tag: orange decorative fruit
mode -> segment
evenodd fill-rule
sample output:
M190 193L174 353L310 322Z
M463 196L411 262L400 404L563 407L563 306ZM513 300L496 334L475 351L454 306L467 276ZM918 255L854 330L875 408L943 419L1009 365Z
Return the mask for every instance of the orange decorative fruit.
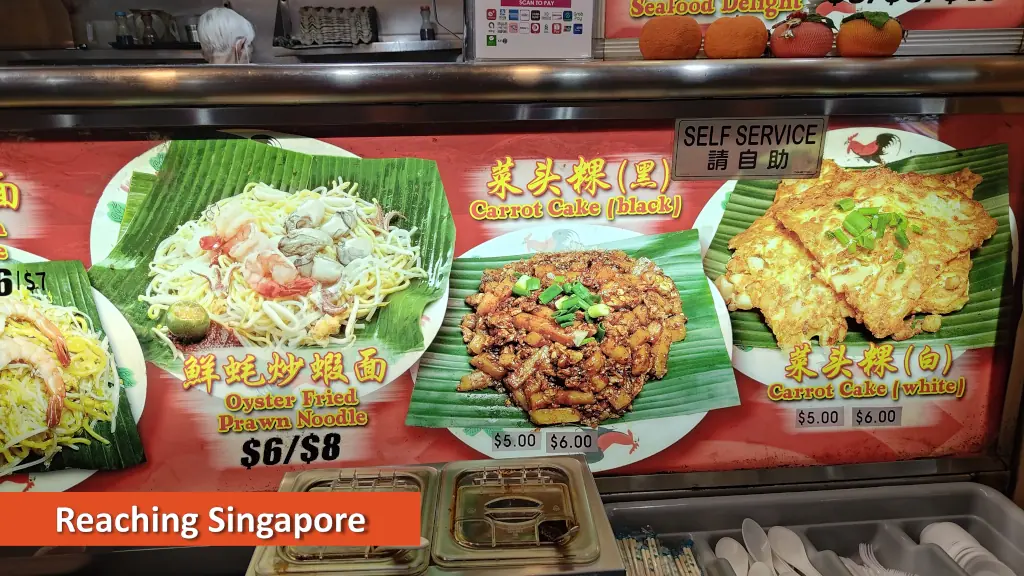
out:
M704 51L708 58L721 59L756 58L763 56L768 40L769 34L764 24L759 18L752 16L722 17L714 21L708 28L705 34Z
M905 32L899 21L883 12L860 12L847 17L842 22L836 40L837 48L840 55L846 57L887 57L895 54L903 40Z
M770 45L771 51L776 57L788 58L824 57L832 50L834 36L834 24L828 19L814 14L808 15L802 12L792 13L786 20L775 25L772 30Z
M690 16L672 15L653 17L645 23L641 31L639 39L639 47L644 59L651 60L666 60L689 59L695 58L701 48L702 36L701 28L696 19Z

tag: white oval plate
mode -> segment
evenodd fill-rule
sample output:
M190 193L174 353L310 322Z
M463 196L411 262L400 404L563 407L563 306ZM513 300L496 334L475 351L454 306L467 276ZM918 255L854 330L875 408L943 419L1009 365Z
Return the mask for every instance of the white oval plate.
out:
M607 471L634 463L658 453L676 443L694 429L708 412L627 423L600 424L598 445L607 444L600 439L610 433L615 440L606 446L605 450L588 455L588 463L593 472ZM539 225L507 233L483 243L466 252L460 257L489 257L522 254L527 252L526 246L535 242L552 245L551 250L555 251L623 240L640 236L637 232L616 227L577 223L558 223ZM494 451L491 436L476 430L461 428L449 428L454 436L476 450L492 458L510 458L536 456L538 451ZM726 347L732 356L732 332L726 305L717 290L712 287L711 291ZM511 428L505 430L512 433L523 432L523 428Z
M121 221L112 219L110 213L112 204L118 203L122 206L126 203L131 176L133 172L155 173L170 143L164 142L135 158L116 173L106 186L93 214L90 237L90 249L92 261L96 263L106 258L117 243ZM384 381L380 384L372 382L359 384L360 396L365 397L393 381L412 367L436 336L442 324L448 297L448 288L446 284L444 294L425 308L420 324L425 344L424 350L409 352L396 357L388 358L388 368ZM261 130L232 130L223 131L238 136L266 140L267 144L306 154L359 158L348 151L323 141L311 138ZM223 399L230 391L244 396L257 396L267 393L262 388L213 386L213 396ZM353 361L346 359L345 372L351 382L355 382L352 370ZM183 373L171 373L180 380L184 379ZM296 391L312 386L299 385L294 387Z
M854 168L875 165L847 151L847 142L852 136L857 142L869 143L882 133L895 134L900 140L899 146L883 157L886 163L917 155L953 151L954 147L924 135L897 129L870 127L829 130L826 135L823 157L834 161L841 166ZM757 348L746 350L736 347L734 354L734 367L748 377L766 385L777 382L787 382L785 367L789 364L788 355L780 350ZM706 253L720 223L728 197L738 181L732 180L723 184L699 213L693 227L700 231L702 256ZM828 362L828 350L815 345L809 359L809 367L818 371ZM1011 209L1010 220L1012 251L1012 271L1015 278L1017 269L1017 246L1018 240L1015 218ZM864 347L849 347L847 355L852 358L862 356ZM963 349L953 348L954 359L964 353ZM832 402L821 402L822 407Z
M136 423L140 420L145 405L147 389L147 378L146 365L140 344L127 320L105 296L93 288L93 295L103 329L108 337L118 368L131 370L136 385L124 389ZM15 474L5 477L0 477L0 492L57 492L67 490L93 475L96 470L81 470L74 469L29 474L26 483L24 474ZM45 262L47 259L13 248L8 248L11 259L25 263Z

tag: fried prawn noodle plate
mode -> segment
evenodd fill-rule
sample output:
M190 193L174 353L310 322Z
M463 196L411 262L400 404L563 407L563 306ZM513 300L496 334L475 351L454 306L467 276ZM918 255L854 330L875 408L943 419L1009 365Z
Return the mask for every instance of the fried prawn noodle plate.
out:
M933 331L939 326L905 321L909 314L934 308L947 309L960 301L940 291L935 303L924 298L931 287L937 285L946 291L948 275L962 273L966 265L961 261L947 271L952 260L966 257L995 233L997 224L984 208L961 190L974 187L978 182L973 175L963 172L944 178L913 173L898 174L883 166L859 172L847 171L843 179L808 189L775 205L774 215L795 234L819 264L818 276L846 299L856 318L876 337L908 338L923 329ZM915 232L910 232L908 245L901 245L892 231L886 231L870 250L849 250L829 232L842 229L848 212L837 207L837 202L847 198L858 209L878 209L903 214ZM962 289L959 283L950 282L953 291Z
M467 392L493 387L509 395L509 403L525 410L534 424L543 425L578 423L593 426L605 420L623 416L649 379L665 376L670 345L685 338L686 328L681 299L674 282L649 259L634 259L620 251L593 250L543 254L483 272L480 291L467 297L467 304L476 310L462 318L461 329L475 370L461 379L458 390ZM524 278L535 280L534 287L524 291L521 287Z
M59 451L95 441L110 443L94 430L99 422L114 422L117 407L118 377L108 341L93 329L87 317L75 308L54 305L44 296L22 290L0 300L0 476L40 464L47 464Z
M356 338L356 331L389 304L389 296L408 288L414 280L425 278L419 246L412 240L418 229L405 230L391 223L402 214L386 211L376 202L361 198L356 183L337 181L330 186L290 193L261 183L248 183L241 194L220 200L204 211L200 218L186 222L159 245L150 268L151 282L140 299L149 305L149 318L166 321L170 306L180 303L198 303L213 321L230 329L243 345L257 347L350 345ZM180 357L168 326L157 326L153 331Z

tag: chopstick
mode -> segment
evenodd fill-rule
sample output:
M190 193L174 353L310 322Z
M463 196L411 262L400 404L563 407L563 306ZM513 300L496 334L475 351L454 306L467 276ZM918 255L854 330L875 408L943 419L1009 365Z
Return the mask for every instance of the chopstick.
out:
M618 538L617 543L628 576L701 576L702 573L690 548L686 547L680 552L674 553L660 543L657 538L645 533L640 539L632 537Z

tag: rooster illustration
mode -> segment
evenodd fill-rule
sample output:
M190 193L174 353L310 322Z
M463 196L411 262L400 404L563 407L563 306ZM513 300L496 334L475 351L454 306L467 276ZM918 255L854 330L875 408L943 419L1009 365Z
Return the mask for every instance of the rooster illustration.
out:
M882 156L894 152L893 147L897 153L901 144L899 139L896 135L889 133L882 133L877 136L874 141L866 144L861 143L856 140L858 133L854 133L847 140L847 152L855 155L867 162L874 162L878 164L883 164Z
M553 232L551 237L556 243L555 250L578 250L584 247L579 235L576 231L567 229L560 229Z

